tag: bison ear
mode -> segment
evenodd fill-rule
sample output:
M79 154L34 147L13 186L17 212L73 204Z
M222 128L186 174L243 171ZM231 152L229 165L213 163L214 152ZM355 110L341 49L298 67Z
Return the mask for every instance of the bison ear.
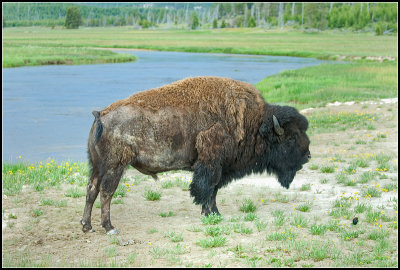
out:
M274 131L275 131L277 135L282 136L284 133L284 129L280 127L278 120L274 114L273 117Z
M264 121L263 121L259 129L259 132L264 138L268 136L268 135L271 131L271 126L267 123Z

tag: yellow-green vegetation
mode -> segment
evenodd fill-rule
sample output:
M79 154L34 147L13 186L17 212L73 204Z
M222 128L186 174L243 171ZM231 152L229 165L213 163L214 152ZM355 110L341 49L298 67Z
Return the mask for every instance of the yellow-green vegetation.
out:
M148 49L164 51L203 52L245 54L311 57L322 59L341 59L341 57L393 57L397 59L397 36L376 36L371 33L358 33L331 31L327 31L316 34L311 34L300 31L286 31L242 28L232 29L221 29L189 31L185 30L136 30L126 27L95 28L65 29L58 28L52 29L40 27L3 28L3 67L11 67L32 63L33 51L29 47L38 48L35 52L47 61L51 59L48 55L66 48L125 48Z
M323 106L330 102L341 101L339 102L372 100L379 98L391 98L397 96L398 87L397 80L398 76L397 67L397 62L386 62L382 63L364 62L361 61L344 64L326 64L304 68L297 70L288 70L273 76L267 77L255 85L262 92L264 99L271 103L280 103L292 105L300 109L311 107L316 107ZM352 123L363 119L362 115L342 115L338 114L334 119L326 119L325 122L321 119L312 119L311 123L317 120L318 127L325 128L329 125L332 128L334 123L343 121Z

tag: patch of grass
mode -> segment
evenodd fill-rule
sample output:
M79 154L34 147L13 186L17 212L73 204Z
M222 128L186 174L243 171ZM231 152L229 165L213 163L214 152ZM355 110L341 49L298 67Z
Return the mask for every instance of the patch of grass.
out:
M167 232L166 237L167 237L173 242L179 242L183 241L183 238L182 233L178 234L173 231L171 232Z
M190 226L190 227L185 230L187 230L193 232L201 232L203 229L201 227L193 225Z
M371 186L373 187L370 187L366 189L362 189L361 193L360 195L364 197L381 197L382 193L382 192L375 187Z
M373 240L378 240L383 239L389 236L389 231L384 230L380 229L382 230L374 230L368 234L368 239Z
M88 169L86 163L77 163L67 162L57 163L52 159L49 158L47 162L46 161L35 164L30 164L26 162L7 163L3 163L2 174L2 186L3 194L8 196L18 194L21 190L23 185L31 185L35 191L42 191L54 186L58 186L62 183L76 184L79 186L85 186L87 179Z
M196 244L202 247L203 248L213 248L223 246L226 244L226 237L221 236L218 236L214 237L209 237L205 239L200 239Z
M146 190L148 191L145 191L144 195L142 195L146 198L145 199L149 201L153 201L160 200L161 196L161 192L150 190Z
M113 199L111 203L114 204L123 204L124 203L122 199L120 198L116 198L118 199Z
M301 188L300 186L300 191L307 191L311 190L311 184L302 184Z
M152 234L157 232L159 231L155 228L151 228L153 229L149 229L147 232L148 234Z
M119 184L117 188L113 195L113 198L124 197L126 196L127 188L127 184Z
M188 191L190 186L191 181L187 181L179 178L177 180L176 178L175 184L180 188L181 188L182 191Z
M295 238L295 234L290 230L284 230L286 231L273 233L267 235L266 240L271 241L276 241L291 240Z
M296 210L303 212L307 212L311 211L311 204L312 206L311 202L307 202L303 204L301 204L296 206Z
M354 211L357 213L362 213L366 211L369 207L366 205L362 203L358 203L354 208Z
M166 213L162 212L158 214L162 217L170 217L176 215L171 211L167 212L169 213Z
M259 232L265 230L268 224L269 223L264 222L260 220L256 220L255 223L256 227L258 231Z
M205 228L204 233L208 236L216 237L217 236L224 234L230 234L230 228L227 226L209 226Z
M325 173L333 173L335 172L335 168L334 166L324 165L326 166L322 166L320 169L320 172Z
M347 240L347 241L351 240L355 238L358 238L359 234L359 231L351 231L343 230L341 234L343 239L343 240Z
M174 185L173 181L169 180L165 181L162 181L161 183L161 187L165 189L172 188Z
M204 225L215 225L219 223L223 220L223 218L222 216L215 213L212 213L207 216L203 216L202 215L201 220L203 224Z
M289 202L289 198L288 195L282 194L280 193L282 192L278 192L274 194L274 195L273 201L275 201L283 203L287 203Z
M241 208L240 206L240 211L247 213L254 212L258 209L257 208L255 204L250 200L252 199L245 199L242 203Z
M325 234L325 233L328 229L329 228L325 225L321 225L323 224L319 225L314 224L310 226L310 233L313 235L321 235Z
M370 164L368 160L364 158L359 158L352 162L352 163L353 166L358 167L365 168L369 167Z
M253 232L252 228L246 227L244 223L238 223L240 224L235 224L233 225L233 229L235 233L246 234L252 234Z
M357 182L361 184L365 184L370 182L370 181L375 179L376 175L376 173L375 172L367 171L369 172L364 172L360 177Z
M247 221L255 221L253 220L257 219L257 215L254 213L251 212L249 213L244 216L244 220Z
M55 204L54 200L47 198L42 198L40 202L40 205L48 205L50 206Z
M312 170L318 170L319 166L316 164L310 164L309 168Z
M368 210L365 216L367 222L370 223L374 223L378 221L378 218L379 220L381 216L381 212L379 211L373 211L372 209L368 209Z
M320 180L320 183L322 184L326 184L330 181L326 178L324 178Z
M31 211L31 215L34 217L38 217L43 215L44 213L44 211L40 209L34 209Z
M305 218L300 214L296 214L298 215L293 216L293 219L291 223L290 224L297 227L302 228L306 228L308 226L308 222L306 218Z
M10 213L8 216L8 218L13 219L17 219L17 217L14 213Z
M86 194L87 193L80 188L75 186L73 187L72 187L66 190L65 194L64 194L66 197L79 198L86 195Z
M270 102L275 103L288 103L293 104L299 108L305 107L304 104L309 107L317 107L324 106L329 102L337 101L342 102L356 100L369 100L386 96L387 98L396 96L397 87L395 83L397 79L395 63L378 63L358 63L354 62L345 65L339 64L326 64L295 70L288 70L277 75L268 77L259 82L256 86L263 94L263 97ZM359 127L364 128L370 121L375 114L341 112L339 113L330 113L325 115L318 113L313 113L309 119L310 127L312 131L318 129L319 132L330 132L342 129ZM381 77L385 72L389 72L391 79L384 81ZM336 82L344 82L340 85ZM273 87L276 85L281 85L278 87Z
M272 212L272 214L274 217L274 224L279 227L283 225L285 223L286 219L282 210L276 210Z

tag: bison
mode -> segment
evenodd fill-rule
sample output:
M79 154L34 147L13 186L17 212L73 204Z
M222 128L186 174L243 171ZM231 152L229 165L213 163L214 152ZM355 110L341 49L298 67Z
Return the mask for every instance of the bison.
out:
M309 140L306 131L308 127L308 120L293 107L272 105L265 102L257 89L250 84L227 78L213 77L194 77L184 79L168 85L138 93L113 103L101 111L92 111L95 118L89 134L88 145L88 154L91 171L87 187L86 204L81 222L84 232L91 230L91 213L93 204L99 192L101 203L101 224L109 235L117 232L110 222L110 203L125 168L130 165L142 173L156 178L157 173L173 170L184 170L193 171L193 178L190 187L190 194L194 199L194 203L202 206L201 214L219 213L216 203L216 196L219 189L232 181L252 173L261 173L265 171L276 175L280 184L287 189L299 169L310 159Z

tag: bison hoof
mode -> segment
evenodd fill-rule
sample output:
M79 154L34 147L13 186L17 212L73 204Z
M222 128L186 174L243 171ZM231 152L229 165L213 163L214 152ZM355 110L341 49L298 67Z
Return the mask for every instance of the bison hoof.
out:
M109 235L117 235L118 234L118 230L114 228L114 229L109 230L106 234Z
M89 232L87 231L94 232L94 230L90 224L86 224L86 223L81 221L82 226L83 224L82 230L84 233Z

